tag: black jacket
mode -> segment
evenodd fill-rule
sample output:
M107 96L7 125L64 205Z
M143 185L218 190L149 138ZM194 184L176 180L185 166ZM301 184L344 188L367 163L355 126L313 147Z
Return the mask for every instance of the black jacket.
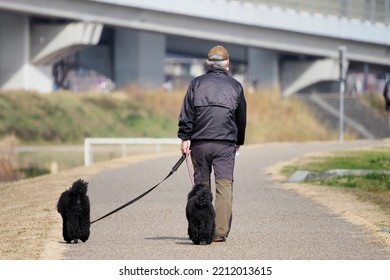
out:
M184 99L183 104L179 118L179 124L178 137L183 140L199 141L204 140L220 140L233 142L239 145L243 145L245 140L246 118L246 102L242 85L237 81L228 75L226 71L222 69L211 69L204 74L195 78L191 81Z
M390 81L388 81L385 85L383 94L385 101L385 109L390 112Z

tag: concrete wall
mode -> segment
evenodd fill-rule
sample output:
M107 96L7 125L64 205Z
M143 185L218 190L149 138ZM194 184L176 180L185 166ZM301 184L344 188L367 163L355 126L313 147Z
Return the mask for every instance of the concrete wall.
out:
M27 70L24 66L29 56L28 42L29 40L28 17L24 16L18 16L6 14L0 14L0 86L5 89L8 89L17 87L24 88L26 85L24 77Z

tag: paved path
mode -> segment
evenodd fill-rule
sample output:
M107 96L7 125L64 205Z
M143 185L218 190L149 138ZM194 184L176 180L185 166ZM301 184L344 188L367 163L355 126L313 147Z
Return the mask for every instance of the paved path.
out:
M167 259L229 259L233 260L262 259L355 259L390 259L390 251L385 251L383 245L373 242L364 230L331 213L324 207L294 192L284 189L277 182L273 182L265 171L267 167L311 152L343 150L370 145L383 145L383 142L347 142L343 144L336 143L325 143L269 144L256 147L243 147L236 163L234 194L234 206L233 227L226 243L214 243L208 246L194 246L186 236L187 224L185 213L186 196L190 189L190 181L185 164L170 178L152 192L137 202L111 216L92 225L90 238L86 243L75 245L66 245L63 259L92 259L97 260L110 259L114 260L129 259ZM163 157L135 164L112 171L103 172L90 179L89 193L92 206L92 219L98 218L140 194L161 180L170 170L180 155Z

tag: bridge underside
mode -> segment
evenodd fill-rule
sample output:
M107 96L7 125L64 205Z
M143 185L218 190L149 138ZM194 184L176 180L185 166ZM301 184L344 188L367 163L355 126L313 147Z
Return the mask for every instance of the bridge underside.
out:
M347 45L348 61L379 65L382 72L389 72L390 56L388 45L376 43L362 42L334 37L313 35L309 33L278 29L261 26L256 23L245 24L234 22L234 17L229 21L204 17L186 15L136 7L108 5L102 1L57 1L57 5L50 5L49 0L34 1L34 6L28 0L0 0L0 7L12 12L0 12L0 87L4 89L24 88L46 92L52 89L53 82L52 69L54 64L62 59L72 57L72 64L81 66L86 69L92 69L102 77L110 79L119 87L134 83L147 86L161 86L167 79L164 70L164 60L173 54L179 54L203 59L209 48L218 43L226 45L231 55L232 65L243 65L244 69L235 69L237 78L248 86L280 88L286 96L319 81L337 80L339 75L337 66L338 46ZM47 19L47 24L42 24L34 22L34 18ZM249 13L250 9L240 11ZM228 8L225 12L230 13Z

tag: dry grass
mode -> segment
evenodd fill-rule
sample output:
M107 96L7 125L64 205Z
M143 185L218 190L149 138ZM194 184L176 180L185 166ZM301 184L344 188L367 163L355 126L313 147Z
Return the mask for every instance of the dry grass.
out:
M8 136L0 140L0 182L14 181L20 178L20 175L18 169L18 158L16 149L18 145L18 140L13 136Z
M316 120L308 109L297 99L293 97L286 99L281 97L277 91L263 91L246 95L248 111L247 137L248 143L278 142L291 141L296 141L300 142L317 140L333 140L338 139L338 135L337 131L329 131L323 124ZM347 134L346 139L354 139L353 135Z
M24 98L20 98L22 93L2 93L0 101L0 109L18 106L18 114L13 114L13 109L7 113L14 122L0 124L5 131L14 130L18 131L19 135L29 135L25 138L19 139L21 143L25 144L32 139L30 144L55 145L81 145L84 137L176 137L178 119L186 88L169 92L162 90L147 90L132 86L121 91L108 94L81 93L77 94L62 92L50 95L40 96L36 94L26 92ZM334 140L338 139L338 132L330 131L314 118L309 110L295 98L281 98L279 90L260 90L253 92L246 90L246 94L248 113L246 144L292 141L302 142L309 141ZM63 153L59 154L48 149L43 153L24 153L19 155L19 168L43 168L50 171L53 163L58 165L60 171L84 164L82 152ZM111 159L116 157L118 153L110 153L103 159ZM47 142L40 135L50 136L55 140ZM10 173L8 168L0 166L4 173ZM346 133L345 138L349 140L355 138ZM27 110L26 116L19 110ZM32 110L26 109L29 103ZM36 117L37 121L31 121ZM31 135L40 131L37 135ZM42 123L41 119L47 120ZM31 111L35 113L30 116Z
M0 233L3 240L0 244L0 259L34 259L45 258L52 259L57 257L41 255L47 242L58 244L58 234L61 224L59 215L55 210L55 205L61 192L71 184L73 179L82 178L87 180L96 173L130 163L127 158L104 163L98 163L89 168L81 167L62 172L58 174L41 176L33 179L0 185ZM279 93L274 91L260 91L253 94L246 94L248 109L248 123L247 144L277 141L300 141L337 139L337 135L332 134L311 117L310 113L297 101L293 99L281 99ZM70 106L67 102L79 104L79 98L88 99L96 105L101 105L105 113L112 106L116 107L119 101L126 103L133 103L131 109L139 115L148 119L150 112L162 118L170 118L170 127L164 131L176 131L177 120L185 90L170 93L164 92L144 92L137 89L130 89L102 97L85 95L70 98L65 94L49 96L48 99L53 98L60 99L61 103ZM103 118L97 118L102 111L95 108L91 113L89 108L77 107L89 117L85 126L90 129L93 120ZM55 122L55 127L62 126L73 133L77 132L80 124L84 119L79 117L76 127L69 126L74 122L59 124ZM17 144L12 139L7 150L12 152ZM66 112L53 107L53 116ZM131 161L141 160L141 156L130 157ZM107 123L108 130L112 134L112 123ZM48 103L37 102L43 107ZM33 95L34 100L43 97ZM176 137L175 132L169 137ZM151 110L141 110L144 107ZM15 123L21 123L17 119ZM9 160L11 166L13 161ZM53 228L57 231L52 232Z
M186 89L176 90L172 92L161 90L146 90L132 86L121 91L108 94L76 94L64 92L42 96L31 93L0 93L0 118L4 117L0 125L0 136L12 132L25 144L47 143L52 144L79 144L86 137L176 137L178 118ZM247 135L247 144L252 144L268 142L327 140L334 140L338 138L337 131L330 131L321 123L315 119L309 110L294 97L282 98L278 90L259 90L252 93L248 90L246 94L248 112ZM345 135L346 140L354 139L353 135Z
M177 90L170 92L161 89L159 90L144 90L134 86L132 86L125 89L120 93L118 99L122 95L123 100L127 100L135 103L150 109L158 115L167 115L172 116L176 119L178 118L186 89Z
M82 167L65 171L58 174L41 176L33 179L10 183L0 185L0 234L2 238L0 245L0 259L7 260L25 260L48 259L58 259L61 255L61 250L63 247L59 241L61 237L61 217L56 211L56 205L58 198L63 191L71 186L74 180L81 178L87 180L96 173L122 167L129 164L155 157L157 155L145 155L119 159L107 162L97 163L89 167ZM49 254L44 250L51 246L56 246L55 250L51 249ZM57 255L53 256L54 251Z
M321 123L315 119L310 111L297 99L293 97L289 98L282 98L280 92L274 89L267 90L263 89L255 92L245 91L247 106L247 143L250 144L270 142L297 141L299 142L317 140L333 140L338 139L338 131L331 132ZM116 97L136 103L154 111L158 115L170 115L174 118L178 117L186 90L185 88L168 93L162 90L158 91L146 91L133 86L126 89L122 93L117 93ZM347 133L346 140L356 139L353 135Z
M310 111L297 99L293 97L289 98L282 98L280 92L274 89L267 90L263 89L252 92L248 90L245 91L247 106L247 129L246 138L247 144L252 144L270 142L296 141L300 142L316 140L333 140L338 139L338 131L330 131L321 123L315 119ZM117 96L126 100L126 99L152 110L159 115L170 115L174 118L178 117L186 90L185 88L168 93L162 90L145 92L145 91L136 87L129 87ZM356 139L353 135L346 133L346 140Z

